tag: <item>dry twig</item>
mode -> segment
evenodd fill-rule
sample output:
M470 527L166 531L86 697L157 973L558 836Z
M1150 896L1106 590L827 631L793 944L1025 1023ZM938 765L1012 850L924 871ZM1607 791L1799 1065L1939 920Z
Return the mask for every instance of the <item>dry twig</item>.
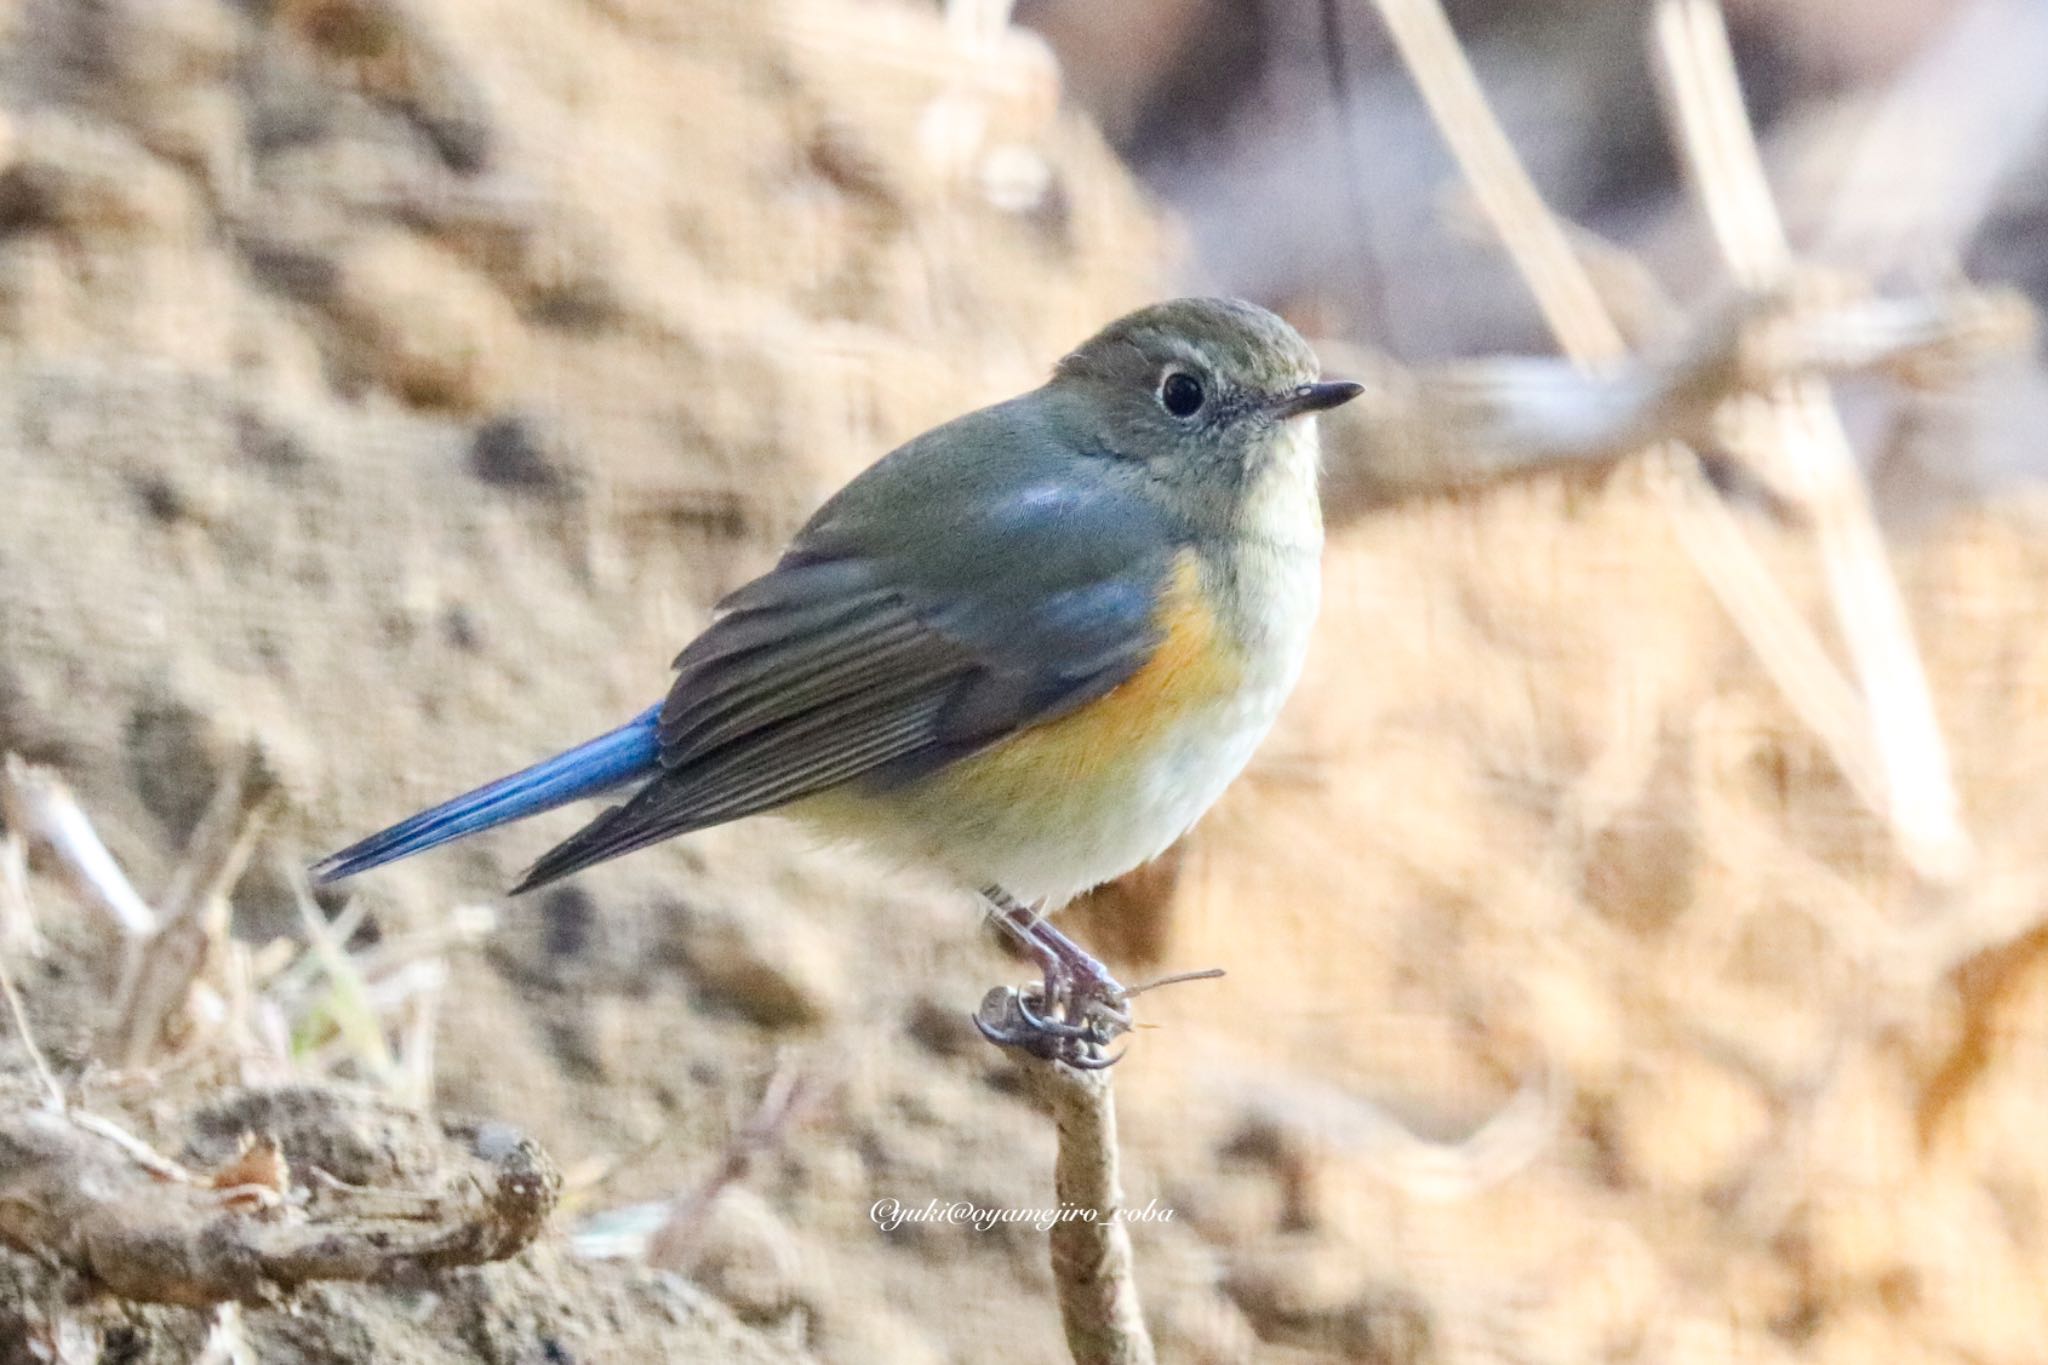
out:
M694 1189L672 1204L664 1221L649 1240L644 1257L651 1266L687 1271L694 1260L713 1204L724 1191L745 1176L759 1158L782 1143L793 1126L816 1104L823 1090L815 1076L807 1074L787 1056L775 1069L752 1116L734 1132L716 1166Z
M4 952L0 952L0 997L4 997L11 1025L17 1034L33 1070L44 1089L47 1105L61 1111L66 1105L65 1096L35 1038L19 990Z
M1075 1365L1150 1365L1157 1358L1139 1300L1128 1228L1120 1217L1123 1205L1113 1092L1108 1071L1082 1071L1055 1062L1026 1062L1036 1088L1051 1110L1058 1136L1054 1189L1061 1215L1049 1232L1051 1259L1066 1337Z

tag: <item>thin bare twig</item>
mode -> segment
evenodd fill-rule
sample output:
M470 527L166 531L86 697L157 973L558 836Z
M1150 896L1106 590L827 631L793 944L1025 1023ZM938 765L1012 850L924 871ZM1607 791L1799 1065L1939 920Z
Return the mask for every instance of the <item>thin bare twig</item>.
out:
M732 1134L717 1165L694 1189L673 1203L663 1223L647 1242L645 1258L650 1265L686 1271L695 1259L713 1204L726 1189L744 1177L760 1156L782 1144L791 1128L817 1103L823 1091L815 1076L806 1072L792 1056L785 1056L777 1065L752 1116Z
M4 952L0 952L0 996L4 998L12 1025L34 1070L45 1090L47 1105L61 1112L66 1106L65 1096L36 1040L28 1019L25 1007Z
M1051 1259L1066 1337L1075 1365L1152 1365L1157 1356L1140 1305L1128 1227L1122 1220L1123 1199L1113 1093L1108 1070L1085 1071L1036 1059L1024 1062L1053 1115L1058 1139L1054 1186L1060 1214L1049 1233Z
M331 985L327 999L331 1020L351 1055L368 1070L380 1088L392 1089L397 1082L396 1062L360 969L316 902L302 870L295 860L279 859L279 871L292 889L309 942L308 957L315 959Z

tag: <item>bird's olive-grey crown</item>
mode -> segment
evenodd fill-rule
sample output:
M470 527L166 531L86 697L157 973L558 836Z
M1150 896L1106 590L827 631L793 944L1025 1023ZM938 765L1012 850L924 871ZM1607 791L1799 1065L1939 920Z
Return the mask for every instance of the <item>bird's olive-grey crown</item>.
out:
M1196 378L1215 378L1242 397L1279 397L1318 378L1319 364L1309 345L1292 326L1268 310L1238 299L1185 298L1146 307L1108 325L1060 362L1059 373L1127 384L1157 383L1164 368L1179 362L1198 372Z
M1115 321L1066 356L1055 369L1051 388L1086 395L1086 408L1099 417L1119 456L1138 460L1214 466L1219 458L1241 467L1254 460L1287 419L1337 406L1359 392L1357 384L1319 382L1319 362L1306 341L1285 321L1261 307L1236 299L1187 297L1147 307Z

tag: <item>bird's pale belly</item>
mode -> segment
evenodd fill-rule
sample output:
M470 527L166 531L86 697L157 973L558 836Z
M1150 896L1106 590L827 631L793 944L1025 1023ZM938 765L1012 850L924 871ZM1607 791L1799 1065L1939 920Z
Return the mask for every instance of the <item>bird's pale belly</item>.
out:
M807 801L793 812L831 831L852 834L897 854L934 861L971 886L998 884L1020 898L1058 903L1157 856L1197 821L1242 770L1270 728L1299 672L1308 622L1267 634L1252 649L1233 637L1207 606L1192 556L1182 564L1159 615L1163 643L1144 667L1109 694L1057 720L1025 731L904 789L878 794L841 789Z

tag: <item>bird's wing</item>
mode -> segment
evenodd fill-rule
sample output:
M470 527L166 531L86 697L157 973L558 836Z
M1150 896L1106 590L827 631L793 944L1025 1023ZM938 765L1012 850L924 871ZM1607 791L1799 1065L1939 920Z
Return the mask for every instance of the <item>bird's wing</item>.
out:
M1138 670L1159 643L1153 617L1172 564L1172 542L1149 502L1095 468L1056 461L1035 479L1032 460L994 457L917 461L915 444L875 467L819 512L778 567L723 600L715 623L678 657L676 678L659 720L662 772L631 800L608 811L535 864L520 891L668 837L780 806L856 778L903 781L1099 697Z

